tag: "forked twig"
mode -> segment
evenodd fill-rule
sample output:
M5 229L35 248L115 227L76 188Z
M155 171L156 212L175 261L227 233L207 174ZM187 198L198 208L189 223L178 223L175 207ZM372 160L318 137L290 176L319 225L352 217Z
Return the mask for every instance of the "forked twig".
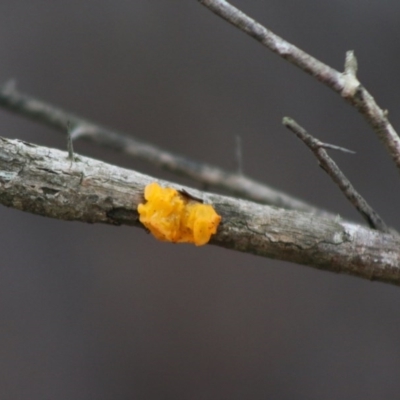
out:
M347 51L344 72L342 73L327 65L275 34L225 0L196 0L216 14L251 36L272 51L314 77L339 94L359 111L370 125L386 148L400 171L400 138L388 119L388 112L380 108L369 92L361 84L356 77L357 63L353 51Z
M354 188L350 182L330 156L327 153L325 149L327 148L349 152L349 150L340 147L322 143L322 142L315 138L292 119L288 117L284 117L282 123L290 130L301 140L307 145L317 158L322 168L332 179L335 182L346 197L362 216L371 228L387 233L390 231L379 215L372 208L367 202Z

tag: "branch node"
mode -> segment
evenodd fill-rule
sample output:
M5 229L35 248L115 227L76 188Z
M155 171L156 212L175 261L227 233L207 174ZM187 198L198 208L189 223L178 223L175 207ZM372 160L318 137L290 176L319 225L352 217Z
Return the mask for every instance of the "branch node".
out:
M341 95L346 98L354 96L360 86L360 83L356 76L358 68L358 63L353 50L346 52L345 62L344 67L344 71L342 75L343 81L343 87Z
M346 52L345 63L344 67L344 71L346 74L350 74L356 76L358 68L358 64L357 59L354 54L354 50L350 50Z

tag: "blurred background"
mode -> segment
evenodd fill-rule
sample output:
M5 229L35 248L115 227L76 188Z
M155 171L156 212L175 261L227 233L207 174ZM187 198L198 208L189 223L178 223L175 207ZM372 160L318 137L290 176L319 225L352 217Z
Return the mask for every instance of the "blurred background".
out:
M60 400L103 399L395 399L400 391L400 288L208 246L203 248L162 243L136 228L89 225L48 219L1 207L0 277L0 399ZM166 149L228 169L235 169L235 136L241 136L245 174L347 218L361 221L303 144L281 126L282 117L289 114L321 140L355 150L357 155L334 153L334 158L356 187L388 223L400 229L398 173L379 141L364 120L335 94L211 13L194 0L98 0L78 1L2 0L0 4L0 81L16 78L19 89L70 111ZM393 0L350 1L238 0L234 3L276 33L341 71L346 50L354 49L359 62L359 77L381 106L388 109L393 126L400 128L398 72L400 68L400 2ZM65 137L52 130L0 109L0 135L65 149ZM199 185L89 143L76 142L76 152L156 176L195 186Z

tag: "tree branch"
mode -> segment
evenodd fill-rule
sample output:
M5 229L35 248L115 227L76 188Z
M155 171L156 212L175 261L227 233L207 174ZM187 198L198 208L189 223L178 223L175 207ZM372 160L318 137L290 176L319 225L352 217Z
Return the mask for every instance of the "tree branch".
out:
M213 189L222 189L235 196L265 204L273 205L282 208L310 212L322 215L333 216L329 212L309 204L247 177L239 171L235 173L223 170L214 166L190 160L184 157L177 155L113 130L108 129L61 109L17 91L13 85L7 84L0 88L0 106L23 116L42 123L65 133L72 129L71 135L73 139L82 138L148 162L166 170L191 179Z
M258 41L272 51L314 77L339 94L359 111L375 132L386 148L396 165L400 170L400 139L397 133L387 118L388 112L379 107L372 96L361 84L356 77L357 63L352 51L347 51L344 74L323 63L275 34L248 16L225 0L197 0L213 12Z
M311 135L291 118L285 117L283 120L283 124L308 146L318 160L322 168L332 179L335 182L346 197L366 221L371 228L384 232L389 232L389 228L387 226L376 212L358 192L354 188L351 183L324 149L327 148L349 152L349 150L340 148L341 147L323 143Z
M192 194L213 205L222 218L217 234L212 238L211 244L239 251L302 264L328 271L350 274L360 277L400 285L400 237L383 233L335 219L318 216L310 217L309 213L284 210L239 199L206 193L183 187ZM92 223L122 224L140 226L136 209L138 204L143 201L143 187L155 179L145 175L81 156L74 162L69 159L67 152L46 148L15 140L0 138L0 204L40 215L65 220L73 220ZM182 190L182 186L165 182L159 182Z

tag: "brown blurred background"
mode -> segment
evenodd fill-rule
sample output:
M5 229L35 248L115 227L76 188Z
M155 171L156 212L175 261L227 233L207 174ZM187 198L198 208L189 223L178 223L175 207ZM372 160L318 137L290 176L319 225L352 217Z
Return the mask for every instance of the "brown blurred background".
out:
M162 244L139 229L61 222L1 207L0 282L0 398L40 400L131 399L396 399L400 391L400 288L210 247ZM242 136L245 174L348 218L361 220L319 167L307 148L280 125L284 114L294 117L319 139L358 151L356 155L334 154L336 160L358 189L390 224L400 229L399 176L381 144L360 116L337 96L201 6L196 0L77 1L2 0L0 4L0 80L16 79L19 89L83 116L178 153L228 169L235 168L235 135ZM278 34L336 68L342 69L346 49L354 49L359 60L359 77L383 107L389 109L392 124L399 128L400 2L394 0L350 1L238 0L234 3ZM0 135L65 149L65 138L53 130L0 110ZM76 152L161 177L195 185L140 162L87 143L76 142Z

